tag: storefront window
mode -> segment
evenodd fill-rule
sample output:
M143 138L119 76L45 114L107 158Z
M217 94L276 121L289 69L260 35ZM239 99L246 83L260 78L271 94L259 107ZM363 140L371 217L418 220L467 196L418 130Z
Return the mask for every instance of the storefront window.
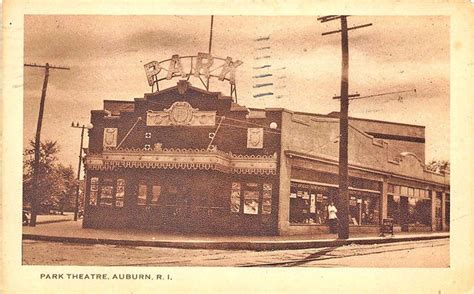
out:
M125 180L123 179L117 179L116 193L115 206L118 207L123 207L124 203L125 189Z
M408 216L407 221L408 219L408 224L415 224L416 222L415 214L416 202L416 198L412 197L409 197L408 200Z
M415 212L415 223L418 224L430 226L431 224L431 200L427 199L416 199Z
M378 195L373 195L369 196L364 196L363 199L362 204L362 208L361 221L362 225L375 225L379 224L379 210L380 204Z
M315 197L316 201L316 215L314 220L316 224L325 224L328 217L328 210L327 208L329 204L329 196L321 193L317 193L316 195L312 194L311 195L311 200L312 202ZM312 211L312 209L309 210Z
M146 205L147 193L147 184L145 180L141 180L139 181L138 190L137 205Z
M104 181L101 183L100 192L100 205L108 207L112 206L113 202L113 183L112 179L106 179L108 178L102 180Z
M327 207L331 198L331 195L336 195L337 188L326 187L309 184L292 182L290 189L290 223L322 224L325 224L327 220Z
M388 217L393 219L394 223L395 224L400 225L400 196L392 195L388 195L387 204L387 213Z
M96 206L97 204L97 200L98 188L99 178L96 177L92 177L91 179L90 188L90 192L89 205Z
M350 191L350 217L351 215L350 223L354 225L375 225L379 223L379 196L376 194L366 193L368 192Z
M442 193L440 192L436 192L436 203L435 208L436 206L435 213L436 218L441 218L441 214L442 197Z
M394 219L394 224L401 225L405 224L416 225L431 225L431 201L429 192L422 189L401 186L400 193L396 193L398 189L394 186L395 195L388 195L388 209L387 213L389 217Z

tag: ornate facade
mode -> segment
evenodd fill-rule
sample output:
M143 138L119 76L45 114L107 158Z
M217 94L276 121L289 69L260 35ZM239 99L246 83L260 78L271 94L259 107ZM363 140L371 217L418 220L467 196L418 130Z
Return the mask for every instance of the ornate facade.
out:
M337 196L338 119L336 114L324 115L292 112L284 109L250 109L234 103L230 97L192 87L187 81L180 81L177 86L153 93L131 101L104 101L104 110L93 110L91 120L94 127L89 131L89 146L85 160L86 176L86 199L84 227L132 227L185 232L202 232L226 234L315 234L327 231L326 220L326 208L329 201ZM357 119L350 119L350 135L349 140L351 231L377 232L383 218L394 218L397 230L444 230L449 228L449 174L438 174L427 171L424 166L424 127Z

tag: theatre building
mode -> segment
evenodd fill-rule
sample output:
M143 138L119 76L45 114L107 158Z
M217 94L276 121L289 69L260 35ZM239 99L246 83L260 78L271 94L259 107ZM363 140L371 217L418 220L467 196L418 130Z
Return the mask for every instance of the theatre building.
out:
M148 94L130 101L105 100L103 109L91 111L92 128L89 132L89 145L85 159L86 179L86 200L83 226L87 228L134 228L193 233L264 235L319 234L328 232L327 219L327 204L338 195L338 147L339 121L337 112L327 115L297 112L279 108L253 109L235 103L232 97L194 87L188 81L179 81L176 86ZM349 118L350 232L378 232L382 219L391 218L395 221L395 231L437 231L449 229L449 173L435 173L425 169L425 128L420 126L354 118Z

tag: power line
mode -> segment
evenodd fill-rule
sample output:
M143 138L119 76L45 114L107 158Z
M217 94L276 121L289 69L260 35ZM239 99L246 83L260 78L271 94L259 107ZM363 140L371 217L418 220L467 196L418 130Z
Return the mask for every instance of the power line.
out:
M416 89L412 89L414 90L407 90L388 92L382 93L369 95L365 96L360 96L360 94L349 95L349 100L355 100L369 98L384 96L396 94L398 94L412 92L416 93ZM332 98L335 99L340 99L340 96L336 96Z

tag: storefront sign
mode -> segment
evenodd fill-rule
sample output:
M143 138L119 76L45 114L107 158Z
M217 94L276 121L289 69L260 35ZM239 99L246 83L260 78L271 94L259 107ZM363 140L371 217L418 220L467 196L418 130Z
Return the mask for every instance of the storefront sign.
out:
M222 58L206 53L199 53L195 56L185 56L173 55L172 58L160 62L152 61L144 65L145 70L149 86L152 86L162 80L169 80L175 77L185 79L192 76L199 78L203 77L207 79L216 78L220 81L228 80L231 85L235 85L235 76L236 68L244 63L239 60L233 61L231 57Z
M147 111L147 115L146 126L194 126L211 127L215 126L216 115L216 111L200 111L196 108L193 108L188 102L182 101L174 102L171 107L162 111Z

